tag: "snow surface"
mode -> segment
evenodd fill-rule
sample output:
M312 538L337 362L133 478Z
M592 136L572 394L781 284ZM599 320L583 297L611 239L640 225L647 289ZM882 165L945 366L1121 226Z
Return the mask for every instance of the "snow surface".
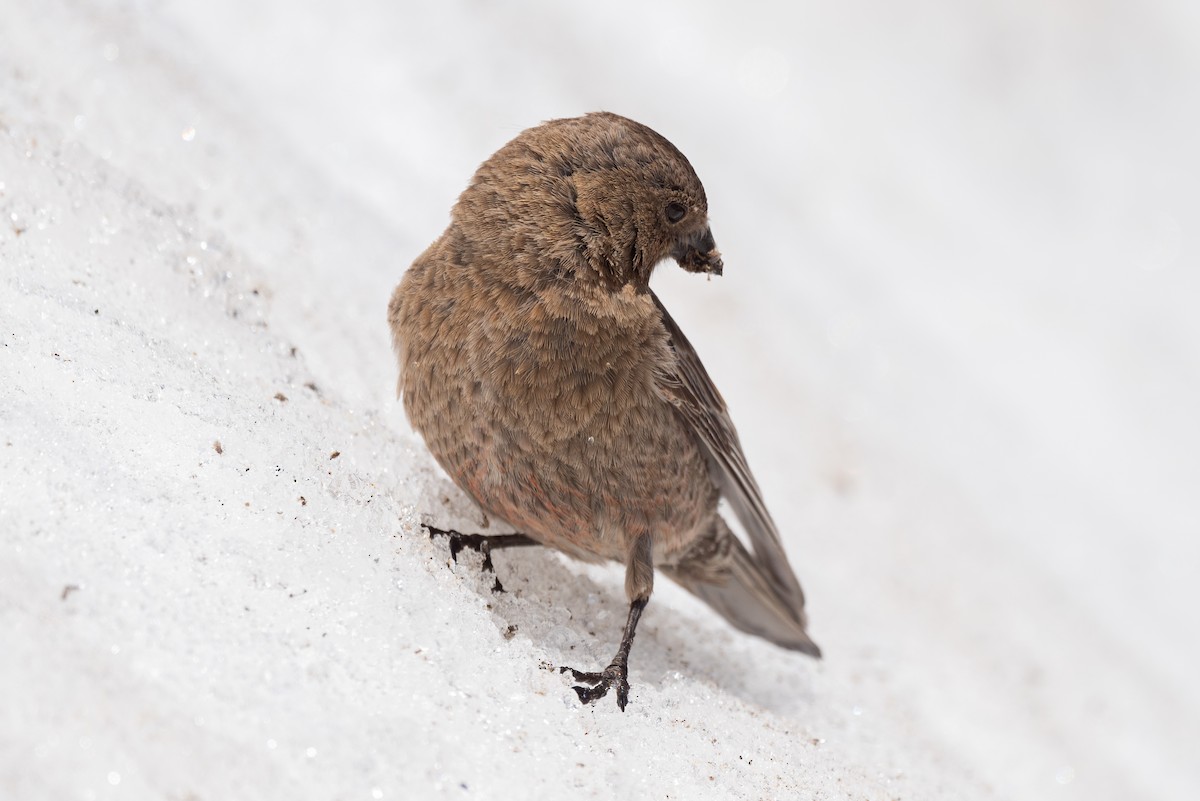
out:
M0 0L0 799L804 798L809 799L1199 799L1200 425L1200 272L1197 267L1200 17L1194 3L890 3L471 3L320 2ZM436 235L475 165L525 126L602 107L648 122L687 152L706 184L727 276L710 282L664 267L655 284L722 387L808 594L820 664L739 634L664 581L643 620L631 663L632 705L581 708L555 665L600 666L611 657L624 614L620 570L576 565L545 551L502 553L495 560L508 594L492 594L474 556L455 566L419 522L480 530L485 521L434 465L397 406L384 306L403 269Z

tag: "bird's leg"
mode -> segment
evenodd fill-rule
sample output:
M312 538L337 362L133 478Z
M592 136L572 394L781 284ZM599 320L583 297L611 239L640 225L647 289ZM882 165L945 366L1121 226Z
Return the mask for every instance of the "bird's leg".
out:
M591 703L605 696L610 689L615 689L619 708L623 712L628 702L628 659L638 622L652 592L654 572L652 538L647 534L642 534L633 541L628 554L626 566L626 594L631 600L628 617L620 645L612 662L607 668L599 672L584 672L562 666L560 673L570 672L575 680L592 686L588 687L578 686L573 687L582 703Z
M591 685L590 687L578 686L573 687L582 703L591 703L605 696L609 690L615 688L618 706L623 712L628 702L629 685L628 680L628 658L639 619L648 602L649 598L640 598L631 603L628 617L620 645L611 664L601 672L583 672L567 667L560 668L560 672L570 672L575 680Z
M490 552L500 549L536 545L541 544L524 534L491 535L465 534L452 530L445 530L428 525L424 525L433 540L436 536L444 536L448 538L452 558L456 563L458 554L464 549L470 549L480 553L483 559L482 569L487 572L496 573ZM497 577L492 588L496 592L505 592Z

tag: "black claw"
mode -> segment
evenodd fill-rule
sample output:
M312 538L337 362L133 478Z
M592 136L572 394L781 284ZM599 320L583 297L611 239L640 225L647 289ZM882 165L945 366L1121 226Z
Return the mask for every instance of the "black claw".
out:
M439 536L447 537L450 554L453 561L457 563L459 555L464 549L468 548L484 554L484 569L491 569L490 550L486 551L486 539L480 535L465 535L453 530L443 530L430 526L426 526L431 540Z
M573 687L582 702L586 704L592 703L604 697L609 692L609 685L602 682L591 688L577 686Z
M595 700L592 694L593 689L580 686L573 686L572 688L577 694L582 704L588 704Z
M485 540L480 546L479 551L482 556L482 570L488 572L495 573L490 544Z

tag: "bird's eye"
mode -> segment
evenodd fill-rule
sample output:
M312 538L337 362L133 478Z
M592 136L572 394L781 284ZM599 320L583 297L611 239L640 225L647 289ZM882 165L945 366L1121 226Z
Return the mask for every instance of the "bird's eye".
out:
M676 202L672 202L667 205L665 213L669 222L676 223L683 219L687 211L686 207Z

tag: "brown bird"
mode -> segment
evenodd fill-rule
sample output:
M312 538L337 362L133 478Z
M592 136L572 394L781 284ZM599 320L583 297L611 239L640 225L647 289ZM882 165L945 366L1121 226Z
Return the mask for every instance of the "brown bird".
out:
M722 274L723 264L710 231L705 190L686 157L667 140L646 126L607 112L576 118L551 121L523 132L482 164L452 210L450 226L410 267L391 298L388 314L400 368L399 390L409 419L449 476L487 512L529 535L509 542L483 537L492 547L537 542L586 561L615 560L624 565L630 612L617 655L607 669L592 673L571 670L582 702L592 702L614 689L622 711L628 699L628 656L639 617L651 594L656 567L713 607L737 628L816 657L820 651L807 634L803 597L723 401L693 348L648 285L654 267L669 257L690 272ZM749 539L748 550L716 511L721 496L728 500Z

